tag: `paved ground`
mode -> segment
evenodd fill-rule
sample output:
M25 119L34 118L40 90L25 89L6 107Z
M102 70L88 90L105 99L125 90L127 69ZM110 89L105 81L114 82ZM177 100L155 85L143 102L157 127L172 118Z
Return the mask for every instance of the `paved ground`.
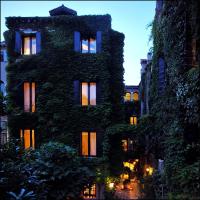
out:
M123 184L119 184L117 187L116 192L116 196L120 198L121 199L138 199L140 196L140 188L139 184L137 180L132 180L127 186L124 190L123 188Z

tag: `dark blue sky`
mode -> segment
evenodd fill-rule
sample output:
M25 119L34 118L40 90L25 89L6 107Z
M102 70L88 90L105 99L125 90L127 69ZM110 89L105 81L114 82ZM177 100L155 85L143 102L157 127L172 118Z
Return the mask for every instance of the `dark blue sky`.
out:
M125 75L124 74L125 84L131 85L135 85L139 84L140 78L140 59L145 58L148 51L152 44L148 42L150 33L150 29L147 29L147 25L152 22L155 12L155 1L1 1L1 41L4 40L2 33L7 29L5 26L5 17L10 16L50 16L48 11L59 6L63 4L68 7L77 11L78 15L101 14L110 14L112 18L112 29L125 33L124 61Z

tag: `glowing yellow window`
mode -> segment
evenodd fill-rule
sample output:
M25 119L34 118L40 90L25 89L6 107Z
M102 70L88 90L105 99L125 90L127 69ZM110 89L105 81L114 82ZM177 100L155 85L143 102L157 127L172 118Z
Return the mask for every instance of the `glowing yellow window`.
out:
M28 82L24 82L24 111L27 112L35 112L35 84L34 82L30 83Z
M35 134L34 130L26 129L23 130L22 128L20 131L20 138L23 144L25 149L27 149L31 147L34 149L35 149Z
M136 116L132 116L131 118L130 116L130 124L133 125L137 125L137 117Z
M81 154L84 156L96 156L96 132L82 132L81 137Z
M84 190L83 191L83 198L86 199L92 199L96 198L96 184L91 185L85 186Z
M81 96L82 104L83 106L92 105L96 105L96 83L94 82L86 83L88 82L82 82L81 87Z
M82 155L84 156L88 156L88 132L82 132Z
M133 95L133 99L134 101L138 101L139 100L139 96L137 92L134 92Z
M36 54L36 37L34 36L25 36L24 38L23 36L22 43L22 53L23 55L27 55Z
M131 93L127 92L125 95L124 100L127 101L131 101Z

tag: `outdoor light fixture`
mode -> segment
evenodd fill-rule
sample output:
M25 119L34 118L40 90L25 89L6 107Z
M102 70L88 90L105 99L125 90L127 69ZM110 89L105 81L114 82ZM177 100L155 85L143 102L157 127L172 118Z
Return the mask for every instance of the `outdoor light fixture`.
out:
M109 184L109 188L112 189L114 188L114 183L112 182L110 183Z

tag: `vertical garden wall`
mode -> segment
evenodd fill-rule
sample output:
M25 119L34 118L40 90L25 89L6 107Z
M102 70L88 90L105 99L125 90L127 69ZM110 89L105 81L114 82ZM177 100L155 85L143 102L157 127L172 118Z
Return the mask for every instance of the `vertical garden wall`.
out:
M200 98L199 93L200 89L199 68L199 42L200 38L199 19L197 12L200 8L199 2L195 1L164 1L162 10L156 14L153 24L152 33L154 42L153 53L153 67L150 94L150 112L154 118L154 125L155 135L150 139L149 143L156 141L159 148L155 157L164 159L165 167L164 177L168 188L168 194L174 195L180 198L195 198L198 196L199 184L199 151L200 139L198 134L200 130L199 117L199 104ZM164 69L164 78L159 74L162 66ZM164 60L163 66L159 63L160 59ZM163 78L164 83L159 82ZM161 85L164 89L160 90Z
M111 18L108 14L101 16L66 16L44 17L10 17L6 19L6 24L9 30L5 32L9 63L7 67L8 89L8 97L9 129L12 136L19 137L19 130L28 128L34 129L36 134L36 147L46 141L52 140L61 141L79 149L81 131L97 131L97 155L101 155L103 135L107 127L119 121L123 121L123 110L121 105L124 91L123 78L123 45L124 35L111 29ZM22 29L32 29L40 32L41 36L41 50L39 54L26 56L16 52L16 31L20 32ZM101 51L94 54L82 54L74 50L74 31L78 31L85 36L95 35L99 30L101 33ZM97 82L97 106L81 106L80 99L76 99L80 91L75 90L75 82ZM27 81L36 83L36 112L32 113L24 112L23 103L23 83Z

